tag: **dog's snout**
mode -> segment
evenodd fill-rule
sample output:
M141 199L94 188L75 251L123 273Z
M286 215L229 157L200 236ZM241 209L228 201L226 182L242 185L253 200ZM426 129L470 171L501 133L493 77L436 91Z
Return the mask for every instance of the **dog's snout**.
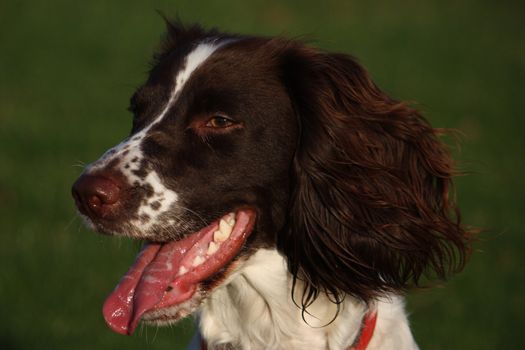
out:
M76 205L82 214L89 216L91 218L105 218L113 212L114 212L114 207L119 203L120 195L120 189L117 182L108 178L96 175L88 175L84 174L77 179L72 188L72 194L76 203Z

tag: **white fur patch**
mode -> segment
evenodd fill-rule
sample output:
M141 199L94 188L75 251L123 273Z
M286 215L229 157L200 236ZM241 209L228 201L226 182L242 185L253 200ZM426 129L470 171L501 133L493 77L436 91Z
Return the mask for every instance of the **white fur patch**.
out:
M174 85L168 101L162 110L152 121L140 131L124 140L116 146L107 151L101 158L86 168L86 172L91 172L105 168L112 162L118 162L116 168L122 172L131 186L141 186L148 185L153 188L153 195L141 203L137 213L138 219L131 221L132 225L145 232L157 222L160 215L169 211L178 200L178 194L164 185L159 175L155 170L147 169L147 175L143 178L134 173L143 167L144 154L141 149L141 144L151 128L162 120L175 103L182 90L194 71L206 61L214 52L228 41L217 42L213 41L207 41L196 46L186 57L183 66L174 79Z
M284 258L275 250L267 250L261 249L241 266L222 286L215 290L203 304L200 316L200 331L210 350L221 344L230 343L242 349L345 349L352 345L360 330L363 317L367 307L361 302L351 297L347 296L342 304L338 317L330 323L334 316L335 307L326 296L320 296L312 306L308 308L309 315L305 315L308 324L302 319L301 310L291 301L291 277L287 270ZM385 300L377 301L378 319L372 340L367 350L418 349L409 330L401 298L393 296ZM303 290L299 284L296 291ZM301 300L298 294L295 300Z
M190 315L190 314L198 307L193 298L180 304L169 308L165 308L161 310L151 310L147 312L143 315L142 319L148 323L157 325L161 326L168 325L172 323ZM196 292L196 296L200 294L199 292Z

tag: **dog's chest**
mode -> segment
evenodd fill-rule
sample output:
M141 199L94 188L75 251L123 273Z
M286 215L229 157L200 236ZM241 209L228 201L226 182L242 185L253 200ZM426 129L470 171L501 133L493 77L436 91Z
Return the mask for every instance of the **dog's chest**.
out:
M203 306L200 316L200 330L210 347L220 344L231 344L232 348L250 349L340 349L352 341L360 327L359 317L346 317L352 308L353 315L361 315L364 309L362 306L342 307L336 320L337 306L321 297L304 313L291 301L291 286L284 260L275 250L260 250L239 268L229 283L213 292Z

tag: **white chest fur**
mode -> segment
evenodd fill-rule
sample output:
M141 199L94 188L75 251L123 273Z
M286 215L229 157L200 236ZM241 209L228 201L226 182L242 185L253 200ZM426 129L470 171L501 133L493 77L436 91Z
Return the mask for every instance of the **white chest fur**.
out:
M222 344L231 344L243 350L260 349L327 349L334 350L345 349L352 344L359 332L363 316L367 310L364 304L351 297L345 298L336 319L330 323L336 314L337 307L328 300L326 296L319 297L304 314L305 322L300 308L295 305L291 298L291 277L287 271L284 259L274 250L260 250L241 266L228 280L225 284L213 292L202 307L200 317L200 332L210 348ZM394 296L377 302L378 318L374 335L367 350L382 349L417 349L409 328L401 298ZM296 295L296 301L301 298ZM297 291L302 290L299 285Z

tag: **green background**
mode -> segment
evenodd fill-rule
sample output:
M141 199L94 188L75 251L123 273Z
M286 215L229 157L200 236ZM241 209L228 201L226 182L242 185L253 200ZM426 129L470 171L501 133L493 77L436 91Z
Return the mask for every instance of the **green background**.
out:
M463 135L455 155L470 175L457 179L457 193L465 222L485 229L466 270L441 286L409 294L408 305L413 331L422 349L522 349L525 306L524 236L525 216L524 156L525 6L509 1L153 1L4 1L0 1L0 233L0 349L181 349L191 334L191 321L171 328L141 328L132 338L114 334L105 327L100 310L103 301L129 265L137 250L137 243L88 232L75 214L69 188L84 164L95 160L104 150L120 141L130 129L130 116L126 109L131 92L145 77L150 57L164 28L155 10L230 31L255 34L297 36L304 35L322 48L354 54L367 67L378 84L397 98L417 101L426 116L435 126L460 129Z

